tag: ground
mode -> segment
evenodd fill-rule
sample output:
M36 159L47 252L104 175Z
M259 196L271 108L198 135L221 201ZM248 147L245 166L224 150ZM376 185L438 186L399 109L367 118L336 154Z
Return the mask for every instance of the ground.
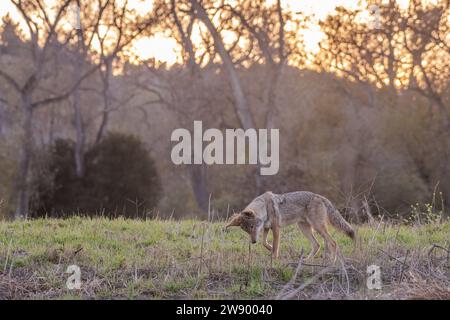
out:
M450 299L450 222L421 225L395 225L377 222L372 225L357 226L358 241L355 246L349 238L333 230L333 237L337 240L344 258L334 265L320 257L298 266L302 250L306 254L311 247L295 226L283 229L280 260L272 260L269 252L261 244L249 245L248 236L237 227L225 233L223 222L210 223L196 220L134 220L74 217L66 220L41 219L28 221L0 222L0 298L53 299L171 299L178 298L201 299L272 299L276 298L311 299L394 299L421 298ZM373 264L380 267L382 286L381 290L367 288L367 267ZM68 265L78 265L81 271L81 290L68 290L66 283L71 274L66 273Z

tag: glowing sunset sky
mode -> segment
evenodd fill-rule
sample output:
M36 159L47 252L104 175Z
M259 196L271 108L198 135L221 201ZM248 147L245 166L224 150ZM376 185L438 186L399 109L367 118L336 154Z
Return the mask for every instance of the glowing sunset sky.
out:
M155 58L157 61L165 62L170 65L175 63L179 58L180 51L174 39L167 38L161 33L149 38L141 38L135 41L133 45L133 52L141 59ZM285 8L294 12L301 11L309 15L314 15L319 19L325 18L328 14L332 13L337 6L344 6L348 8L352 8L365 7L365 1L351 0L285 0L281 2ZM313 52L319 49L317 45L321 38L322 34L317 24L312 23L309 29L302 31L303 36L305 40L306 49ZM16 20L20 21L20 15L9 0L2 0L0 7L0 18L8 13ZM140 11L147 12L152 8L152 0L129 0L129 4ZM408 5L408 0L396 0L402 7ZM267 0L269 3L275 0Z

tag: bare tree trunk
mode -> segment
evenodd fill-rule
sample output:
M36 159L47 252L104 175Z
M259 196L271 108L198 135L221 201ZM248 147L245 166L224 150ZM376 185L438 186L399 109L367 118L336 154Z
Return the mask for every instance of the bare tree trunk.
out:
M110 79L112 71L112 59L106 59L105 64L106 70L102 76L103 86L103 92L102 90L104 107L103 110L101 123L97 135L96 140L97 144L106 134L109 122L110 108Z
M76 176L79 178L83 177L85 172L85 165L84 161L85 151L85 130L81 108L80 101L80 90L77 86L73 94L73 105L75 122L76 136L75 149L74 156L76 171ZM75 79L81 78L81 72L83 65L84 52L83 47L83 40L82 31L80 27L77 31L78 41L78 51L76 57L75 75Z
M2 93L0 90L0 136L4 135L6 132L6 105L2 97Z
M194 48L191 39L192 25L195 19L192 15L187 31L185 31L176 11L176 0L171 0L170 12L174 20L177 29L180 36L183 49L187 55L188 61L187 66L190 71L190 79L191 86L190 90L195 94L197 99L195 99L196 103L201 99L198 91L192 86L204 80L203 79L200 68L196 62ZM196 203L198 207L205 216L207 214L209 202L209 193L207 181L207 167L204 164L200 165L189 165L190 180ZM182 118L179 122L183 123Z
M277 0L277 12L279 24L279 29L278 33L279 35L278 48L279 60L277 64L274 58L270 57L266 57L266 60L269 62L270 74L268 86L267 112L266 115L266 129L273 129L273 123L274 115L277 109L277 94L278 84L281 77L282 70L286 59L285 52L285 44L284 21L282 13L281 0ZM270 52L270 48L265 48L263 52Z
M222 37L216 29L202 5L196 0L191 0L191 3L196 12L197 17L204 23L211 35L214 41L214 45L222 61L229 83L231 87L234 100L234 104L237 116L244 130L256 127L246 99L238 73L228 51L226 49ZM262 180L260 175L256 172L255 177L255 185L258 194L262 191Z
M73 99L73 105L75 116L76 138L75 149L75 153L74 155L75 159L76 171L76 175L80 178L84 176L85 170L84 160L85 150L85 130L82 115L80 103L80 97L79 88L74 92Z
M387 34L388 46L388 62L387 71L389 82L389 89L392 94L395 94L396 90L395 85L396 71L394 67L395 65L395 61L394 48L392 42L394 41L393 38L393 34L394 33L390 32Z
M30 167L32 147L32 118L31 95L26 93L22 94L22 106L24 113L22 122L23 136L19 158L18 165L15 189L16 204L14 217L17 219L22 218L27 218L29 209L29 190L28 179Z
M48 139L48 143L50 146L53 145L54 141L54 133L55 115L55 109L53 105L50 109L50 113L49 128Z
M272 129L274 124L274 117L277 107L277 89L279 81L281 74L281 70L282 66L278 65L271 65L270 68L270 73L268 82L267 95L267 107L266 118L265 120L267 129Z
M281 76L282 66L281 64L272 63L269 67L269 71L267 87L266 94L267 98L266 103L265 128L269 130L273 129L274 125L274 120L275 114L277 110L277 91L279 80ZM254 174L255 180L256 192L259 194L263 192L264 185L263 178L259 173L259 165ZM269 145L271 144L270 135L268 135L269 142L268 140Z
M241 124L244 129L254 128L255 126L250 110L249 111L247 100L243 91L239 76L230 56L224 45L223 40L210 19L202 5L196 0L190 0L193 6L199 19L204 23L213 38L215 47L220 56L232 90L236 112Z
M270 73L267 94L267 107L265 123L266 128L269 130L273 129L274 125L274 116L277 110L277 94L278 86L285 61L285 52L284 25L284 21L282 13L281 2L282 1L278 0L277 3L277 12L279 23L279 48L278 46L279 59L278 64L273 57L265 57L269 63L269 71ZM258 193L262 193L262 177L257 174L256 181L257 189ZM265 48L264 52L270 52L269 48ZM273 143L270 139L270 135L269 134L269 143Z
M203 163L202 165L190 165L191 177L191 181L194 194L197 204L204 214L208 211L209 199L209 193L207 183L207 172L206 167Z

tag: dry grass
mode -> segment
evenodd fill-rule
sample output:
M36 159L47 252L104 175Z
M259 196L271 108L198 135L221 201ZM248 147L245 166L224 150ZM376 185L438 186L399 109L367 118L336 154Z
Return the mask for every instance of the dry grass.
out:
M13 299L163 299L174 298L211 299L275 298L306 299L450 299L450 269L449 265L450 223L434 223L421 226L404 226L379 223L372 227L362 226L358 227L359 240L356 245L342 235L334 233L344 257L332 266L321 258L298 264L302 249L307 253L310 248L306 240L294 226L282 231L281 259L273 262L269 253L262 245L249 246L247 237L241 230L235 229L228 233L223 231L223 223L210 223L193 220L151 220L147 221L127 220L88 219L76 217L65 220L54 220L46 219L30 221L0 222L0 298ZM381 267L383 290L368 290L366 284L366 269L371 263ZM65 288L68 276L65 272L70 264L80 265L82 272L82 286L80 291L72 291Z

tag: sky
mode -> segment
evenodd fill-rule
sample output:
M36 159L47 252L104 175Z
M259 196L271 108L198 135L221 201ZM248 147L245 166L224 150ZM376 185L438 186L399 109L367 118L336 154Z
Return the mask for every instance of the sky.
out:
M134 42L133 47L133 53L143 60L153 58L158 61L167 63L169 65L174 64L178 59L180 50L177 46L175 39L167 38L161 33L149 38L142 38ZM328 14L332 13L337 6L343 6L353 9L365 4L365 0L283 0L282 5L294 12L302 11L304 14L313 15L319 19L324 19ZM318 50L318 43L323 36L316 22L312 22L308 30L302 31L305 42L306 50L313 53ZM0 11L0 18L8 13L16 20L20 17L10 0L1 0ZM137 9L148 11L152 4L152 0L129 0L130 4ZM397 0L401 6L407 5L408 0ZM276 0L266 0L270 3Z
M154 58L157 60L165 62L170 65L176 62L179 54L175 40L166 38L162 35L158 35L152 39L141 39L134 44L141 59ZM295 12L301 11L307 14L314 14L318 19L322 19L334 11L335 7L342 5L351 8L356 8L358 0L283 0L282 4ZM319 27L316 23L312 23L309 30L302 31L305 42L306 49L312 52L318 51L318 44L322 37L322 34ZM274 1L272 0L268 0L269 3Z

